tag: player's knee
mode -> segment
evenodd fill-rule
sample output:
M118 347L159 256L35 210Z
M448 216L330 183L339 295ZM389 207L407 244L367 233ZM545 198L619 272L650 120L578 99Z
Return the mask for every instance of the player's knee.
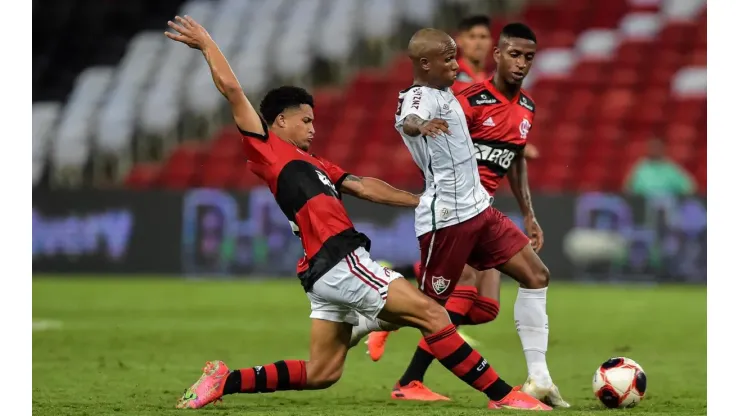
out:
M343 366L333 366L323 365L316 363L318 365L312 365L310 361L307 367L307 386L311 389L325 389L330 387L338 381L341 377L343 370Z
M540 263L540 265L532 270L526 277L522 283L523 286L528 289L540 289L548 287L549 284L550 274L549 270L544 264Z
M465 267L457 284L459 286L476 286L477 280L477 271L470 267Z
M430 298L426 298L422 310L421 308L422 317L422 329L430 333L434 333L441 330L451 322L448 314L444 307Z

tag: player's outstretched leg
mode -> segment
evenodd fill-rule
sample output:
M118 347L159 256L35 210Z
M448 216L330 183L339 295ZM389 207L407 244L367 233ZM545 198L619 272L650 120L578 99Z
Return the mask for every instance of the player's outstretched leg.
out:
M509 385L500 377L483 357L459 336L444 307L423 294L405 279L395 279L389 286L386 304L378 316L381 320L394 324L419 328L433 356L444 366L464 382L485 394L489 400L489 408L494 409L509 408L531 410L552 410L549 406Z
M499 311L500 273L494 269L483 271L478 271L466 265L460 280L445 306L454 325L477 325L493 321L497 316ZM391 394L391 399L428 401L449 399L432 391L422 383L425 375L434 358L423 338L419 344L406 371L399 380ZM465 341L472 346L475 346L474 341L469 337L464 336L458 327L458 332Z
M398 400L432 401L449 400L449 398L434 392L423 384L425 373L434 361L435 357L425 339L423 337L418 344L407 368L394 387L391 393L391 398ZM466 316L474 304L477 296L477 288L475 287L476 271L466 266L459 282L445 304L451 322L456 326L462 325ZM469 340L463 339L469 344Z
M547 291L549 283L549 271L530 245L528 244L497 269L510 276L521 284L514 307L514 314L516 326L522 345L528 369L528 378L522 387L522 391L558 407L571 407L568 403L564 401L550 375L546 359L549 331L546 304Z
M315 390L328 388L340 379L349 345L349 340L352 326L347 323L330 321L319 319L312 319L310 357L309 361L299 360L285 360L263 365L231 371L222 361L211 361L207 363L199 380L187 390L177 404L177 408L200 408L222 399L224 395L239 393L267 393L290 390Z

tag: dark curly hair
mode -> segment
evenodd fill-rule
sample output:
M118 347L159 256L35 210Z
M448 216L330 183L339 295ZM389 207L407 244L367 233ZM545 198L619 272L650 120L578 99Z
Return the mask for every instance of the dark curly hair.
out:
M537 44L537 39L535 34L533 30L528 26L522 23L510 23L505 26L501 31L500 38L519 38L529 40Z
M293 86L282 86L268 92L260 104L260 112L269 126L274 122L278 115L289 108L296 108L305 103L313 108L314 102L312 95L302 88Z

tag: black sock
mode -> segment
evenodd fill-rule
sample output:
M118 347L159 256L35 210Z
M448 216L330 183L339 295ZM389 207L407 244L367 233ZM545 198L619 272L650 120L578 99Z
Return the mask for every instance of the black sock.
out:
M241 390L241 374L239 370L235 370L228 375L224 385L224 388L223 395L239 393Z
M512 391L512 387L507 384L503 379L499 378L489 386L484 392L491 400L498 401L502 399Z
M423 382L424 375L435 359L434 355L418 346L404 374L399 380L399 385L403 386L407 385L413 381ZM464 316L454 313L448 311L452 323L456 326L463 322Z
M410 382L415 381L423 382L424 375L431 364L435 359L435 356L418 346L404 374L399 380L399 384L402 386L408 385Z

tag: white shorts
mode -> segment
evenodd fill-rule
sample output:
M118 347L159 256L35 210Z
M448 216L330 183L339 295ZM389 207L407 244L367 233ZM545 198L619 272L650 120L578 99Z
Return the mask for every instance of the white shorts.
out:
M364 248L360 247L337 264L316 282L311 290L307 295L311 304L311 311L310 318L338 322L345 322L356 326L359 322L359 315L363 315L369 319L375 319L385 305L389 283L402 276L396 272L381 266L370 258L369 254Z

